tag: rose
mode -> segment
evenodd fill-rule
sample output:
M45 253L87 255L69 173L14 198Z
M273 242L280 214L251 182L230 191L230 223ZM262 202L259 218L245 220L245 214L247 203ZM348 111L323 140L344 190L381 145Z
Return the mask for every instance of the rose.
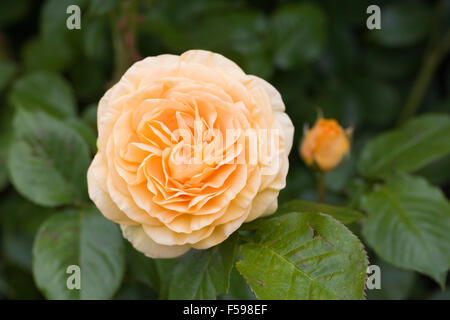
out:
M323 171L329 171L336 167L340 162L343 156L349 152L350 146L349 137L349 132L345 132L335 119L326 119L320 118L313 127L312 129L305 132L305 136L301 144L300 151L301 156L307 165L317 165L318 168Z
M123 234L136 249L153 258L169 258L179 256L191 248L206 249L223 241L244 223L276 211L278 193L284 187L293 135L292 123L284 111L284 104L278 91L265 81L255 76L245 74L236 64L219 54L200 50L192 50L180 55L163 55L147 58L134 64L123 76L100 100L98 110L98 151L88 171L89 196L106 218L120 224Z

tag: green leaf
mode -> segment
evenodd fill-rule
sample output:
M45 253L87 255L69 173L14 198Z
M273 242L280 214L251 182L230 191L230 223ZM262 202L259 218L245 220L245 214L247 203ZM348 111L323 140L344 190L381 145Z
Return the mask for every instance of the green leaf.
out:
M445 290L447 291L438 291L433 294L430 298L432 300L450 300L450 289Z
M345 123L359 123L361 115L360 114L359 108L364 106L358 94L356 86L351 86L351 83L341 80L331 78L329 81L321 83L320 86L321 93L317 103L322 107L323 105L323 112L329 117L336 119L340 122ZM334 107L339 104L339 108Z
M89 9L89 13L93 15L103 15L107 14L117 7L120 2L121 1L115 0L111 0L107 1L101 0L92 0L90 3Z
M323 213L331 216L345 224L350 224L357 221L365 216L360 212L356 210L348 208L316 203L300 200L292 200L282 205L277 211L275 215L276 216L282 215L287 213L296 212L300 212ZM263 219L254 221L255 226L260 224ZM271 219L273 216L266 218L267 219Z
M100 62L109 55L109 53L112 49L109 43L108 36L108 27L107 20L96 18L88 22L85 32L83 34L83 45L85 54L88 58L96 60Z
M188 41L195 44L195 46L218 52L228 57L237 63L247 73L269 77L273 69L272 60L272 56L266 43L262 40L267 28L266 18L262 11L254 10L242 9L241 10L225 11L219 10L213 14L206 14L204 19L201 19L203 25L197 25L197 27L191 34ZM209 32L212 28L215 32L215 37L212 39Z
M48 299L110 299L119 287L125 270L124 247L120 230L117 225L105 219L93 205L77 211L73 210L65 213L61 213L48 219L41 227L37 235L33 249L33 273L37 286ZM69 290L67 286L67 280L72 275L65 272L70 265L79 265L81 272L81 288Z
M90 104L92 105L88 105L83 111L81 115L82 119L96 132L97 132L97 104Z
M180 258L172 277L169 290L169 299L216 299L217 295L227 293L229 286L229 280L235 257L237 245L237 237L233 236L221 244L207 250L192 250Z
M14 111L12 107L3 105L5 106L0 106L0 192L8 185L9 180L7 174L7 170L6 166L7 156L8 151L10 142L12 138L12 122Z
M387 184L380 187L363 198L362 207L368 212L368 216L363 225L362 233L368 244L375 250L379 257L397 267L413 270L429 275L442 286L445 284L446 273L450 265L450 204L440 190L432 186L423 178L404 176L388 180Z
M251 290L244 277L240 275L236 268L233 268L231 273L230 280L230 286L228 294L220 296L220 300L257 300L254 294Z
M243 257L237 264L237 269L246 279L258 298L263 299L363 299L367 265L368 261L362 244L346 227L330 216L324 214L292 212L266 220L260 225L255 234L255 241L242 245L239 250Z
M71 118L66 120L66 123L73 129L83 138L85 142L89 147L91 153L95 154L97 151L97 147L96 143L97 139L96 132L92 129L90 125L83 120L82 120L78 118Z
M393 122L399 111L400 103L400 98L399 89L392 86L385 82L364 76L365 77L359 77L354 79L354 90L358 92L362 106L360 105L361 110L364 110L365 121L372 124L385 127Z
M331 191L337 192L341 192L347 190L352 178L355 174L356 168L355 162L355 158L353 154L349 153L342 159L341 163L336 166L333 170L329 171L325 174L325 187Z
M158 270L157 260L149 258L140 252L134 249L131 245L127 244L127 250L126 250L129 267L130 274L137 280L142 283L151 288L156 292L160 291L160 278Z
M55 74L44 72L36 72L23 77L14 84L9 97L11 104L17 108L34 111L39 110L44 111L56 117L70 117L75 115L76 111L76 107L74 95L70 86L63 78Z
M89 149L81 137L73 130L64 123L40 112L32 113L18 110L14 120L14 130L15 138L10 146L7 164L10 178L17 191L30 200L40 205L47 206L55 206L79 202L85 199L87 194L86 173L90 162Z
M159 299L164 300L168 299L171 282L175 270L177 266L178 259L153 259L156 266L157 272L159 276Z
M413 3L390 3L384 7L381 7L381 29L367 30L369 39L378 44L388 47L401 47L413 45L424 39L431 27L433 16L430 7L422 3L415 2Z
M188 2L176 0L168 0L163 2L157 2L153 3L143 12L144 16L144 22L142 29L151 33L162 41L166 47L177 50L186 50L193 47L201 47L205 49L211 49L224 41L228 40L228 31L233 28L232 24L210 27L217 22L210 17L218 17L219 20L225 15L236 13L239 15L243 10L242 4L221 0L193 0ZM213 38L208 32L212 29L216 30ZM248 29L240 30L241 34L247 34ZM218 26L219 30L213 29ZM195 20L197 23L190 23ZM226 40L221 38L226 36ZM218 31L219 36L216 35Z
M0 225L3 255L8 262L20 267L24 270L31 271L32 244L39 227L44 220L55 213L54 209L37 206L15 193L8 193L6 197L0 202Z
M69 16L66 11L70 5L76 5L80 7L82 12L87 2L86 0L47 0L43 6L41 12L40 23L41 31L44 36L45 37L50 39L56 36L58 36L66 32L70 32L66 25L66 21ZM81 21L83 27L83 17ZM76 32L76 30L71 30L72 32Z
M381 288L377 289L367 290L367 300L403 300L408 299L416 281L418 277L416 273L412 271L402 270L383 263L375 263L380 267L381 277Z
M401 173L412 172L445 155L450 152L450 116L445 114L428 114L416 118L410 121L400 128L380 135L371 140L365 147L362 152L358 166L359 172L364 176L372 178L386 178L395 173Z
M424 177L433 184L440 185L445 185L450 179L450 153L443 157L442 157L430 163L423 168L417 171L416 174Z
M322 52L325 46L327 35L327 29L326 18L320 7L311 3L304 3L300 4L290 4L282 7L275 12L271 20L271 24L269 34L272 48L275 48L275 62L280 68L287 69L297 66L316 60Z
M31 71L43 70L46 71L55 72L65 70L71 63L74 57L74 52L70 45L70 42L62 36L57 36L55 37L39 37L31 39L23 48L23 59L26 70ZM67 30L65 26L63 27Z
M16 70L16 66L12 63L6 60L0 59L0 92L7 86L10 81Z
M394 50L388 50L376 45L365 47L365 58L363 62L363 68L369 73L377 77L382 78L402 79L414 77L421 62L423 54L422 50L411 50L407 47L403 48L398 48ZM391 85L392 90L399 89ZM375 89L372 94L376 93Z
M158 299L157 293L150 288L140 283L125 283L119 290L114 297L114 300L154 300Z
M108 80L108 77L104 67L100 63L93 60L79 59L78 62L79 65L75 68L71 69L68 75L72 86L77 96L77 98L83 101L98 101L104 93L105 88L105 84ZM111 50L108 51L110 54Z

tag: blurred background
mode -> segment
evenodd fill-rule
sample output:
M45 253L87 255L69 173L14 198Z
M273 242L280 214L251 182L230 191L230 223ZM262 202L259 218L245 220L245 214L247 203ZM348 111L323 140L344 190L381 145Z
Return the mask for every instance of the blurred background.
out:
M354 126L352 154L340 167L327 176L327 203L356 207L362 184L356 172L355 159L362 146L370 138L401 123L413 113L438 112L450 113L450 40L443 35L450 27L450 1L411 0L407 1L323 0L314 1L224 0L94 0L0 1L0 139L0 197L0 297L11 299L29 299L42 298L31 277L31 246L37 227L51 212L22 199L8 183L4 168L5 141L10 129L8 92L16 79L35 71L47 71L62 76L73 95L79 115L87 125L82 134L95 151L97 103L103 94L133 62L144 57L167 53L179 54L189 49L205 49L220 53L233 60L247 73L258 75L273 84L280 92L296 129L294 147L290 157L291 165L286 188L280 195L280 203L293 199L317 200L315 176L312 171L305 167L298 154L304 124L313 124L317 116L317 107L322 110L325 117L337 119L344 127ZM368 290L368 299L415 299L450 298L450 291L440 291L438 285L428 278L413 272L400 270L376 260L369 250L370 262L382 266L382 290ZM155 297L129 266L124 283L116 298L150 298ZM449 195L450 161L448 157L420 172ZM68 30L66 8L73 3L81 7L81 30ZM381 30L368 30L366 9L371 3L381 7ZM244 290L237 298L251 298L251 294Z

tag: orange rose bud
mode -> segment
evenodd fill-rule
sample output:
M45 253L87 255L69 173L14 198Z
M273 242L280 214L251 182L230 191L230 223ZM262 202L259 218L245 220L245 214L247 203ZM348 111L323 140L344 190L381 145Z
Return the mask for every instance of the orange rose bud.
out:
M349 152L350 148L349 133L344 130L338 123L336 120L319 118L313 128L305 131L305 136L301 145L300 152L301 156L308 166L317 165L320 170L325 171L331 170L339 164L343 156Z

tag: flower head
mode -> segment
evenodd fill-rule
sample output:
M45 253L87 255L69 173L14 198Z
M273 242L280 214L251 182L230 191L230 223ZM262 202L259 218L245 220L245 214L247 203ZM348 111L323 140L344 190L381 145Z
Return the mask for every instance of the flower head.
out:
M293 133L292 123L284 111L284 104L278 91L264 80L244 73L235 63L218 54L201 50L192 50L179 55L163 55L147 58L134 64L123 76L101 99L98 108L98 151L88 171L89 195L104 216L120 225L124 235L136 249L150 257L167 258L179 256L191 248L204 249L221 243L245 222L276 211L278 193L284 187L288 168L288 155L292 145Z
M314 126L309 130L305 130L305 135L301 144L300 153L306 164L310 166L315 165L322 171L329 171L336 167L340 162L343 156L349 152L350 148L349 133L344 130L335 119L329 119L319 118Z

